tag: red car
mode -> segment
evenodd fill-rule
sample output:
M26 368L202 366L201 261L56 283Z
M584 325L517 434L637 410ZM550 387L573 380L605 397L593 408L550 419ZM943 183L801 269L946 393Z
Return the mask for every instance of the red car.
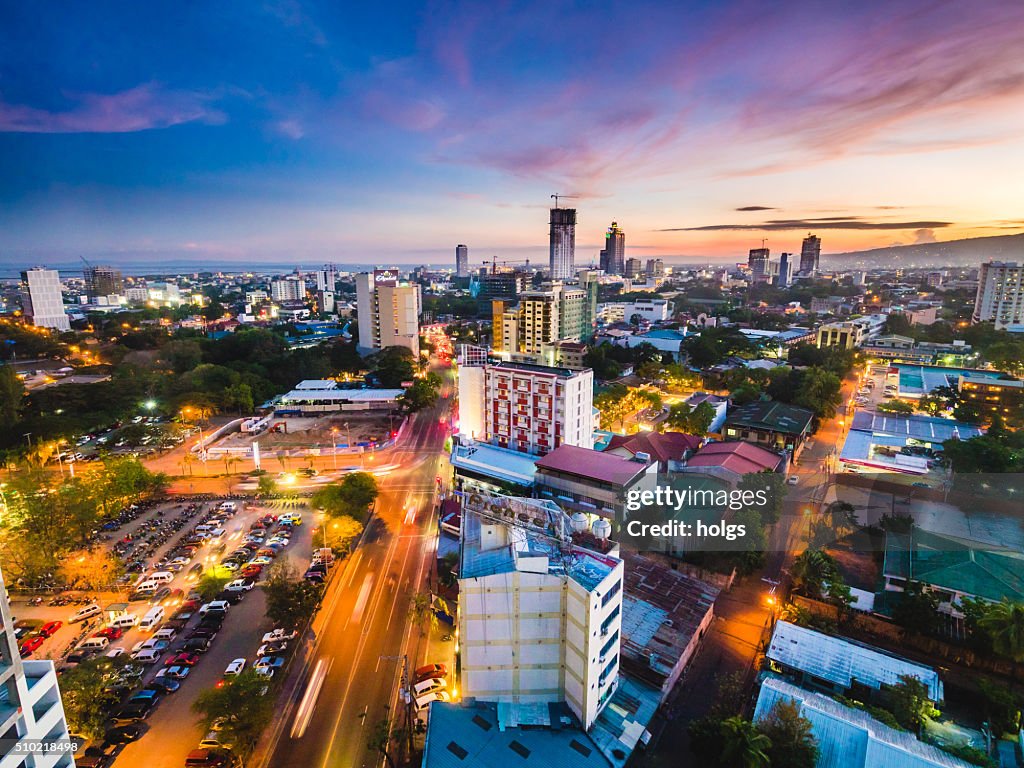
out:
M415 682L420 682L423 680L433 678L443 678L447 676L447 670L446 665L438 663L439 664L430 664L416 669L414 673L414 678Z
M262 566L254 565L248 565L240 571L240 577L253 578L260 576L262 570Z
M181 605L180 610L186 612L191 612L197 610L202 604L201 600L187 600Z
M52 621L45 624L40 628L38 634L44 638L49 638L59 630L63 626L63 622L58 620L59 621Z
M198 662L199 658L198 654L186 652L179 652L179 653L172 655L164 662L165 666L193 666Z
M93 637L104 637L112 641L116 641L122 637L124 633L124 630L120 628L106 627L94 633Z
M43 644L45 638L38 636L29 639L23 642L20 648L20 654L22 658L29 656Z

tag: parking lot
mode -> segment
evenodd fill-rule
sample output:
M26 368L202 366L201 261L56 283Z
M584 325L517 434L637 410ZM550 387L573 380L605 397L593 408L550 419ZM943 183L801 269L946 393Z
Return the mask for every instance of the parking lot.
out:
M102 612L85 622L69 623L72 615L86 606L76 603L68 605L27 605L25 597L15 595L11 608L19 623L40 626L52 621L63 624L32 653L32 658L52 658L60 669L72 667L79 656L76 646L102 629L110 635L109 646L97 652L131 654L136 646L152 639L156 631L172 622L178 629L166 648L159 649L157 662L146 665L134 691L152 681L170 656L179 652L200 623L199 604L185 602L198 581L197 564L207 573L242 544L254 524L267 516L286 513L284 508L237 500L234 515L220 514L215 530L224 531L201 542L187 562L151 595L133 595L129 591L89 595ZM220 681L227 666L233 659L246 658L248 667L253 664L264 633L274 628L265 617L265 595L260 588L236 592L207 651L199 656L176 691L160 696L159 714L143 719L143 736L136 742L127 745L116 759L120 765L181 766L188 752L196 747L203 734L190 707L200 692ZM112 532L104 545L123 551L136 570L132 581L159 571L190 537L198 544L195 529L217 512L222 500L196 502L166 502L150 508ZM290 506L286 511L299 513L303 523L291 527L289 541L272 560L287 560L300 576L311 560L313 523L304 507ZM128 614L137 622L121 635L115 630L104 630L114 619ZM158 605L165 615L146 630L137 624ZM266 541L285 527L272 522L267 528ZM267 574L266 567L256 582Z

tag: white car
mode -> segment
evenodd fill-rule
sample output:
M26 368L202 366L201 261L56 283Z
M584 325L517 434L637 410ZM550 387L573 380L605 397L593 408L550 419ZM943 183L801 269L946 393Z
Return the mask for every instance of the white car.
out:
M277 628L272 631L264 635L262 639L263 644L292 640L297 637L297 632L288 632L281 628Z
M199 610L200 616L204 616L211 611L215 611L225 612L230 608L230 604L227 601L222 600L218 601L215 601L202 605Z
M119 646L116 646L111 648L107 651L105 655L110 658L116 658L125 654L127 650L123 647Z
M234 592L237 591L248 591L253 588L254 584L250 579L237 579L225 585L225 590Z
M798 483L798 476L793 475L787 478L786 482L790 485L797 485Z
M239 658L233 660L227 667L224 672L224 677L236 676L242 672L246 665L246 658Z

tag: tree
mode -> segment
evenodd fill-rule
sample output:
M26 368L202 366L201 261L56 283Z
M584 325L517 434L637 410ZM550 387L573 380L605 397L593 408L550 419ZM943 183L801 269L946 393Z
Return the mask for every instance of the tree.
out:
M767 750L770 768L814 768L817 762L818 754L817 740L813 735L810 721L800 715L797 703L780 699L757 725L761 733L768 737L771 743Z
M421 631L421 635L426 635L427 629L436 629L438 625L439 621L434 609L434 598L431 592L418 592L410 598L408 613L410 619L416 624L420 626Z
M791 571L796 589L809 597L821 599L826 583L840 578L835 560L827 553L819 549L807 549L794 560Z
M110 683L116 674L127 662L119 658L113 659L104 656L87 659L71 669L65 670L60 677L60 693L70 732L90 738L99 738L103 734L111 711L120 700L119 694L111 688Z
M857 524L854 506L845 501L837 500L824 507L821 521L812 527L812 546L819 549L835 541L856 530Z
M938 629L939 623L938 606L939 602L936 595L924 588L924 585L916 581L910 581L892 611L892 619L906 631L913 634L930 635Z
M836 415L841 399L841 381L839 376L822 368L812 367L804 371L801 379L799 388L793 400L794 404L812 410L819 419L830 419Z
M770 766L768 751L771 747L771 742L768 736L760 732L753 723L738 716L733 716L722 722L722 757L726 765L734 766L738 768L766 768Z
M114 584L120 574L121 564L108 550L102 547L92 547L68 553L61 562L58 573L60 582L77 589L97 590Z
M262 497L273 496L277 491L277 484L273 478L268 474L263 473L259 477L257 483L257 494Z
M899 415L910 415L914 413L915 409L914 405L906 401L894 399L877 404L877 410L887 413L891 413Z
M440 382L435 374L429 374L427 379L416 379L405 391L401 397L402 404L409 413L413 413L435 405L438 399L438 386ZM432 382L431 377L438 380Z
M990 634L993 650L998 654L1012 661L1014 666L1013 680L1016 681L1017 666L1024 660L1024 603L1014 602L1004 598L1001 602L991 605L980 621L980 625Z
M744 474L737 485L738 490L762 492L767 503L754 505L753 509L759 513L764 524L769 525L775 523L780 518L786 493L785 478L782 474L769 471Z
M254 401L252 388L248 383L240 382L229 386L224 389L222 395L225 407L229 407L236 408L239 414L250 413L254 410Z
M415 374L415 359L412 352L408 348L393 346L395 347L387 347L372 358L373 374L383 387L394 388L400 387L402 382L414 380Z
M705 437L716 414L714 407L707 402L702 402L694 407L684 402L674 404L669 407L669 413L665 421L666 426L671 427L679 431L699 437Z
M368 748L382 755L390 768L396 768L396 764L391 747L392 742L401 740L407 734L405 730L400 728L394 728L389 720L385 718L377 722L374 726L367 743Z
M376 479L372 474L364 472L357 472L346 475L340 483L333 483L319 489L311 498L311 507L324 511L328 516L335 517L348 516L362 523L367 522L369 509L376 499L379 493Z
M298 579L287 561L279 560L271 567L267 582L262 586L266 596L266 615L274 622L275 626L287 629L295 629L301 626L312 617L320 604L321 594L319 587L304 579Z
M220 593L231 579L225 576L221 576L214 573L205 573L200 579L195 588L205 602L213 599L216 595Z
M0 368L0 429L10 429L19 421L24 407L24 400L25 390L13 367L4 363Z
M247 669L238 675L224 680L223 684L202 690L192 705L192 710L200 716L204 729L209 729L216 720L223 724L219 735L231 746L232 750L244 758L254 749L260 737L271 721L274 711L274 698L263 694L268 682L252 669Z
M928 686L918 678L910 675L901 675L897 684L888 688L886 692L888 707L899 724L908 730L918 733L933 711L932 703L928 695Z

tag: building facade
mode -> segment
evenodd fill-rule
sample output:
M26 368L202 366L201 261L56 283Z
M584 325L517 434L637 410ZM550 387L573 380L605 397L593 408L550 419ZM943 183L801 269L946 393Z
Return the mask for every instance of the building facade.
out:
M1005 262L993 261L982 264L979 273L979 281L972 321L976 323L991 321L999 329L1024 323L1024 267L1015 262Z
M605 248L600 251L600 268L608 275L624 275L625 261L625 233L614 220L606 233Z
M749 250L748 259L748 267L750 271L752 283L763 283L769 281L770 271L770 250L767 248L758 248Z
M552 280L566 280L574 277L574 261L576 209L556 208L550 209L549 248L549 258L550 276Z
M21 660L14 632L14 623L2 575L0 573L0 736L5 740L4 748L0 753L0 768L74 768L73 754L41 754L37 751L29 751L33 742L43 740L53 742L70 739L54 664L49 660Z
M469 265L468 246L464 244L460 244L456 246L455 254L456 268L456 277L469 277Z
M813 276L819 271L820 265L821 241L819 237L814 235L809 234L802 242L799 270L801 274L808 276Z
M61 284L58 271L37 267L21 273L23 288L21 293L24 315L32 325L63 331L70 330L70 320L65 312L63 302Z
M359 346L365 350L378 350L394 346L406 347L414 356L419 357L419 317L421 313L421 302L420 285L399 282L397 269L382 269L356 275Z
M277 302L292 301L303 301L306 297L306 286L303 280L296 278L288 278L280 280L275 280L271 282L271 296L273 300Z
M124 283L121 271L110 266L88 265L84 271L84 278L88 296L93 300L99 297L104 297L123 294L124 288Z

